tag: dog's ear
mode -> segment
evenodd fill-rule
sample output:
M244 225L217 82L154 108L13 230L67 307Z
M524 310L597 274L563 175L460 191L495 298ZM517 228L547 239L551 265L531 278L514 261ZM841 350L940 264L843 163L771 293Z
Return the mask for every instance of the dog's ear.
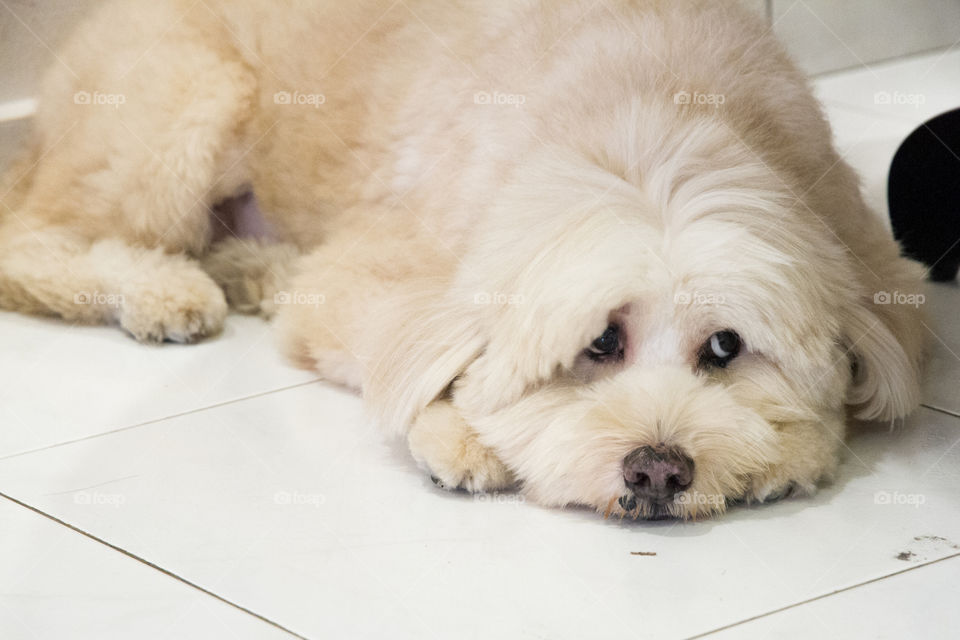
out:
M884 280L891 289L866 293L859 302L844 310L845 337L852 360L853 377L847 396L847 404L853 406L855 417L865 420L894 420L908 414L919 405L920 397L920 370L924 348L921 307L925 300L918 265L904 259L898 259L892 270L896 276Z
M397 435L405 433L416 417L427 405L445 394L454 380L482 351L484 347L475 306L451 299L442 285L432 286L420 283L411 290L392 294L385 302L382 311L374 321L375 330L371 338L372 349L365 356L363 395L368 410L380 426Z

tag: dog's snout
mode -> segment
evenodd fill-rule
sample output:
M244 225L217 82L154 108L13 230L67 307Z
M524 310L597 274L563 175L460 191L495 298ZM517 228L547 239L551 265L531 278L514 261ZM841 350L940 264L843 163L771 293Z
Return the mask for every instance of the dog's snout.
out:
M655 447L646 446L635 449L623 459L623 474L626 485L637 498L661 504L670 500L679 492L686 490L693 483L694 463L681 449L660 444Z

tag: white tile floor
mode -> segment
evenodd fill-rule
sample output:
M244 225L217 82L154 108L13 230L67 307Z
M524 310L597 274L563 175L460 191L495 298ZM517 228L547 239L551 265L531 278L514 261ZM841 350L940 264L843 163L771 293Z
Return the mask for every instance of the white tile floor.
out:
M0 638L479 638L692 637L956 637L960 625L956 599L960 559L960 290L952 285L932 287L929 304L933 352L923 407L897 433L878 428L855 433L839 481L815 498L733 511L720 520L691 524L606 522L589 512L545 510L504 495L495 499L441 493L415 469L400 446L387 443L365 422L356 399L280 362L265 326L255 319L233 317L224 336L200 346L145 348L107 328L72 328L47 320L0 313L0 494L0 586ZM960 53L955 50L822 78L815 83L837 130L838 145L864 174L866 194L882 213L885 170L900 139L929 115L960 104ZM918 107L873 102L878 91L925 96Z

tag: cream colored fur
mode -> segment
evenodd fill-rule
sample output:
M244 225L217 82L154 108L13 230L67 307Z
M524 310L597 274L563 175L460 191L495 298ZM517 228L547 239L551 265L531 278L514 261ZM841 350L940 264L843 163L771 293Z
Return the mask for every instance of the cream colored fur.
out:
M630 515L694 517L722 512L730 500L763 500L812 491L836 469L848 416L891 421L916 407L922 344L918 308L905 304L874 304L875 294L918 294L923 270L904 259L880 220L864 206L854 173L832 147L830 130L806 83L761 22L732 3L710 0L528 0L490 4L433 0L283 1L126 0L110 3L77 30L46 77L30 143L0 183L0 306L79 322L116 323L141 340L190 341L220 330L228 301L238 310L274 315L284 351L334 381L361 389L373 416L393 434L407 434L414 458L447 486L482 491L513 485L545 505L582 504L623 515L623 458L636 447L662 444L683 448L696 464L693 483L663 514L640 504ZM252 189L276 242L219 240L213 205ZM698 367L697 352L712 333L729 328L743 337L743 353L724 370ZM611 321L627 335L623 362L597 366L583 352Z

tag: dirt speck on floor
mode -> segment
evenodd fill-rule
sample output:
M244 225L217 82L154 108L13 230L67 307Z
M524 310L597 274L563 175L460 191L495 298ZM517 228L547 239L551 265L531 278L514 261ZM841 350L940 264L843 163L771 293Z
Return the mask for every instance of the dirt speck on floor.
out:
M916 557L915 553L908 551L903 551L896 555L896 559L904 561L910 561Z
M942 543L954 549L960 549L960 545L957 544L942 536L925 535L923 536L915 536L914 540L918 542L927 542Z
M657 554L656 552L644 551L631 551L630 553L631 555L640 556L656 556Z

